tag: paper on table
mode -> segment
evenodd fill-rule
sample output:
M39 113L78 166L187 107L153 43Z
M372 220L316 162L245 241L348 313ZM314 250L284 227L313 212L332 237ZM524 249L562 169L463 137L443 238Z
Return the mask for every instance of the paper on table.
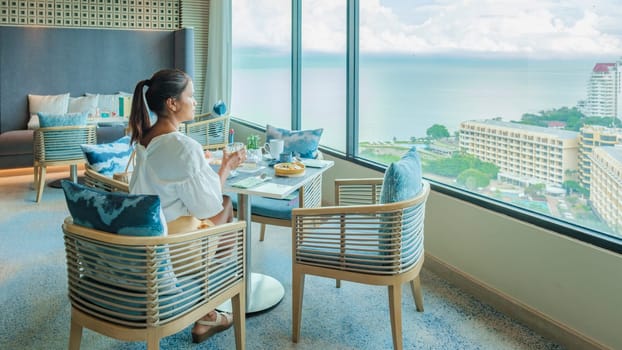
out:
M293 186L286 185L269 182L270 183L265 183L261 185L254 188L254 190L269 193L278 195L282 195L289 192L293 190Z

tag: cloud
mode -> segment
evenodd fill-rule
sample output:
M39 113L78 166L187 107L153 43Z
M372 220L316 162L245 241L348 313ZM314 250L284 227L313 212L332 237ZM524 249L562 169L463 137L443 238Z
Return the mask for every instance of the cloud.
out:
M417 54L434 53L463 53L543 56L622 55L622 7L614 0L597 0L588 2L581 0L435 0L419 1L415 4L410 0L368 0L360 2L360 52L375 52L379 53L396 52ZM291 24L289 17L291 13L290 2L282 0L234 0L234 46L266 46L289 50ZM330 52L344 52L346 43L346 2L330 0L304 0L303 5L303 50Z

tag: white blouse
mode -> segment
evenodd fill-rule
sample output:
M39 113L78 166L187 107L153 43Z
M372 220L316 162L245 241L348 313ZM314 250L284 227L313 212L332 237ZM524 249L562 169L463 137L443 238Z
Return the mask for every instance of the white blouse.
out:
M202 147L198 142L179 132L173 132L154 137L146 148L140 144L136 144L136 163L130 181L130 194L155 194L159 196L166 221L170 222L180 217L189 215L201 219L212 217L223 210L221 183L218 175L210 166L204 155Z

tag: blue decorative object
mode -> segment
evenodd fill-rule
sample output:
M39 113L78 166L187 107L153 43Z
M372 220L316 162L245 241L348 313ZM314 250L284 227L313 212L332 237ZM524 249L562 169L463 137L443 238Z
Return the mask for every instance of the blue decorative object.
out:
M278 128L267 124L266 131L266 142L269 143L271 139L284 139L284 152L290 152L302 158L310 158L315 159L317 156L317 151L320 139L323 132L323 128L311 130L293 131L286 129Z
M61 114L49 114L51 113L38 112L39 124L41 128L51 127L70 126L81 126L86 125L88 112L73 113Z
M213 111L216 115L221 116L225 114L227 110L226 104L221 100L220 100L216 102L213 107Z
M88 163L93 169L103 175L111 177L114 173L126 171L125 170L134 147L130 143L130 136L125 136L110 143L98 144L85 144L81 145L82 150L84 153Z
M421 164L420 158L415 147L412 147L400 160L389 165L385 172L380 199L380 203L390 203L397 202L409 199L417 195L422 187L421 181L422 177Z
M161 210L159 197L155 195L136 195L113 192L106 192L64 180L60 182L64 192L68 208L75 224L107 232L131 236L161 236L166 235L166 224Z

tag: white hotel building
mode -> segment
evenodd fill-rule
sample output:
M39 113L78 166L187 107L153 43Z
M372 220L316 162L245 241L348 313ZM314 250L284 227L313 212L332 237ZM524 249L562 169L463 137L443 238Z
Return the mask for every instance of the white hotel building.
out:
M619 145L614 147L596 147L590 157L592 162L590 198L591 206L596 212L610 227L614 232L622 232L622 149Z
M579 134L575 132L493 120L482 120L480 121L465 121L460 124L459 142L461 151L475 156L484 161L493 163L500 167L499 180L513 183L523 186L540 183L560 186L567 178L566 170L577 171L578 162Z
M589 79L587 89L587 100L580 104L581 111L588 117L621 117L622 109L620 105L621 95L622 61L619 60L614 63L596 63Z

